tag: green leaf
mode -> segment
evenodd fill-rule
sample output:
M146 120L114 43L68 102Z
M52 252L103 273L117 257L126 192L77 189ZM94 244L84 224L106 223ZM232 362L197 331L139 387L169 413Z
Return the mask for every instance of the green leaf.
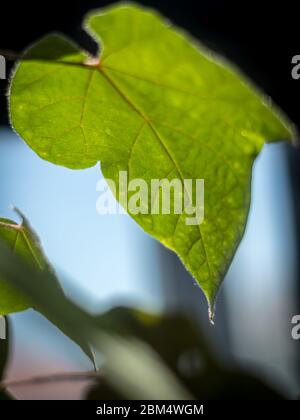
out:
M4 219L0 219L0 237L8 244L12 251L12 252L21 257L24 261L37 267L42 270L51 270L48 262L43 252L39 239L29 224L26 218L19 212L23 222L20 225L10 220ZM24 310L29 308L31 305L27 298L10 284L7 279L0 274L0 314L7 314Z
M63 36L52 34L39 41L26 52L12 79L10 98L11 122L16 131L39 156L53 163L75 169L88 168L100 161L103 175L118 182L119 171L128 171L128 179L141 178L149 184L152 179L205 179L205 216L202 225L186 225L187 214L143 214L131 215L143 229L177 254L202 288L213 311L216 294L244 231L249 206L252 163L266 141L287 140L291 139L291 131L273 106L246 81L243 76L199 45L187 35L163 20L157 13L134 5L117 5L89 15L85 22L86 28L99 44L100 51L98 59L92 59Z

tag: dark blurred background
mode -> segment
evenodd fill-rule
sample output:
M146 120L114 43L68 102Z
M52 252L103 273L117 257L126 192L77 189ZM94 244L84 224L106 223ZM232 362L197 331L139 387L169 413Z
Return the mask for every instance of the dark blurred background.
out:
M291 57L299 52L299 17L296 1L247 1L211 0L159 1L154 0L137 2L142 4L156 8L178 25L184 27L195 36L210 47L223 54L236 63L260 85L274 99L296 124L300 125L300 115L298 111L298 105L300 89L300 83L296 83L291 77ZM113 3L113 1L94 0L76 1L71 2L54 0L41 2L28 1L24 2L6 1L1 3L1 19L0 32L1 48L16 51L20 51L33 41L50 31L56 30L64 32L88 48L93 48L86 36L81 29L82 18L86 11ZM5 113L1 112L1 122L5 122Z
M109 307L124 301L156 309L183 311L192 317L207 333L216 349L226 359L232 359L246 365L264 366L269 362L268 370L256 368L264 378L294 396L300 395L298 368L300 364L299 344L290 338L290 321L293 314L300 313L300 250L299 246L300 234L300 158L297 150L283 144L266 146L255 167L253 185L253 198L247 230L223 289L220 295L216 326L212 330L206 318L206 305L202 295L175 256L147 237L129 220L121 227L123 246L118 248L119 258L129 261L125 252L126 244L133 248L142 245L149 251L139 272L133 273L132 266L126 267L128 278L145 276L143 280L126 288L118 283L118 273L114 271L110 273L115 279L107 295L110 299ZM284 2L211 0L154 1L138 2L155 8L176 24L186 29L197 39L233 62L273 99L299 129L300 80L292 80L291 73L293 56L300 53L299 30L299 14L293 1ZM75 254L68 256L65 248L57 252L56 238L43 224L39 197L41 192L36 180L37 175L44 179L49 201L61 198L65 205L51 207L53 218L58 209L67 213L76 201L77 211L84 215L83 198L93 200L94 196L85 197L86 182L96 181L95 172L87 172L84 179L78 175L76 189L70 191L71 175L61 168L62 186L53 185L54 172L48 164L41 162L14 138L9 146L7 139L13 135L3 130L0 139L0 213L10 217L7 206L13 199L28 214L42 236L54 264L70 277L77 278L76 288L84 289L83 273L90 261L81 261L82 273L74 267ZM115 3L111 1L53 1L23 2L6 1L1 3L0 49L18 52L49 31L61 31L92 52L96 50L94 43L81 28L82 18L88 10ZM32 348L24 346L26 321L36 326L32 339L37 340L38 332L44 330L44 321L30 314L15 316L15 340L14 355L10 375L17 377L26 360L31 372L47 371L88 366L87 361L81 359L69 367L70 359L57 360L57 353L48 367L44 366L42 357L32 357ZM68 213L68 220L63 218L59 230L66 247L71 246L75 235L72 231L73 217ZM0 124L5 128L8 124L6 101L7 81L0 80ZM87 292L86 303L92 296L95 310L106 309L97 301L96 280ZM46 396L36 389L22 391L20 396ZM104 254L110 246L94 243ZM30 188L26 190L21 185L32 182L37 194ZM46 391L57 398L57 388ZM74 397L75 392L63 390L69 398ZM120 235L120 230L110 231L106 235ZM18 170L20 175L13 180L13 172ZM76 297L72 286L64 285ZM95 213L93 201L88 204ZM91 222L90 233L96 227ZM115 251L116 244L112 241L111 246ZM110 275L108 265L105 274ZM156 278L157 288L152 284ZM79 205L78 193L82 197ZM135 292L139 286L141 293Z

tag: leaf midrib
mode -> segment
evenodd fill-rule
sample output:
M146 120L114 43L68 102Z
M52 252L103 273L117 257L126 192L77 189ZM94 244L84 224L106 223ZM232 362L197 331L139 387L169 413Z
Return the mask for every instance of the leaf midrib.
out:
M184 178L179 166L159 134L153 125L150 118L134 104L130 98L126 95L107 72L106 72L100 64L97 68L98 70L114 89L133 110L143 119L159 142L165 151L178 173L180 177L184 186ZM197 225L200 237L200 238L204 252L209 272L209 277L214 279L214 272L210 264L206 248L201 230L199 224ZM192 204L192 200L190 196L189 191L184 187L186 192L188 195L191 204ZM181 217L179 215L177 223Z

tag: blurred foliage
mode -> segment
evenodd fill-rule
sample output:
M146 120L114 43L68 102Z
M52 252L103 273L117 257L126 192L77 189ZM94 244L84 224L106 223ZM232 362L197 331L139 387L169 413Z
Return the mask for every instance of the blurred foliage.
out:
M136 309L116 308L104 314L96 316L90 314L70 301L59 287L53 287L57 280L51 268L43 271L29 261L14 253L9 245L0 238L0 275L31 301L37 310L82 348L91 359L99 370L99 382L88 390L87 399L189 399L193 398L208 399L281 399L280 395L257 379L245 373L225 367L215 357L212 350L197 327L180 315L160 316L146 313ZM1 342L1 356L2 370L6 363L8 340ZM9 397L2 393L2 398Z
M165 399L184 399L192 397L169 368L163 362L160 356L148 345L138 338L130 339L121 336L119 332L122 327L122 319L109 319L105 318L103 324L100 317L95 317L79 307L67 298L60 288L53 287L53 282L57 280L51 270L42 271L15 255L12 250L0 239L0 273L28 298L37 310L82 348L93 360L96 366L102 366L104 361L108 374L106 380L118 391L126 394L128 398L138 397L144 399L157 399L161 397ZM127 374L130 367L130 375Z
M99 318L101 325L108 324L113 320L121 320L119 334L129 337L137 337L150 345L162 358L166 364L196 399L207 400L228 400L232 399L259 400L272 400L283 399L283 396L257 378L241 370L227 367L217 360L212 349L208 344L198 326L197 327L190 321L181 315L156 316L132 309L124 308L115 308ZM98 384L91 387L87 393L87 398L95 400L116 399L126 399L125 395L118 392L108 384L105 378L105 365L104 374Z

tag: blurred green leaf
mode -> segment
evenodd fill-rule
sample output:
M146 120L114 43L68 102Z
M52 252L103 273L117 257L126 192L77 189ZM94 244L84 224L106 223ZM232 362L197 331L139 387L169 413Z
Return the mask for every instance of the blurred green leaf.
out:
M212 309L218 289L243 233L249 206L252 163L266 141L290 140L291 132L275 108L245 80L243 76L199 45L187 35L163 20L157 13L135 5L116 5L89 15L85 22L86 27L99 44L100 51L98 59L91 59L62 35L50 35L28 48L13 77L10 93L11 122L16 131L39 156L53 163L76 169L91 167L100 161L103 175L119 183L119 171L128 171L128 181L136 178L143 179L150 185L151 179L205 179L205 217L202 225L187 225L187 214L161 214L130 214L144 230L177 253L202 288ZM195 195L186 191L195 206Z
M17 211L22 219L21 225L9 220L0 218L0 236L9 246L14 254L18 255L25 261L37 267L41 270L51 270L50 266L45 255L44 255L40 241L24 215ZM24 310L29 308L31 304L25 296L17 290L0 273L0 314L7 314ZM53 284L53 287L59 287L56 279Z
M0 271L11 282L35 303L37 309L68 336L93 356L99 369L99 382L88 389L87 399L190 399L194 397L201 399L278 399L283 397L256 378L244 372L226 368L216 359L213 352L197 327L183 317L171 315L162 317L137 310L117 308L99 316L93 316L77 306L64 296L61 290L53 287L53 274L48 271L41 271L14 256L4 243L0 241ZM37 286L42 282L43 288ZM0 398L10 396L3 394Z
M282 395L251 374L234 367L228 367L222 362L217 359L212 348L207 342L199 327L182 315L173 315L157 316L126 308L116 308L101 316L97 320L102 324L110 324L114 319L121 326L120 333L125 337L138 337L153 348L161 357L165 363L196 399L205 400L225 400L232 399L237 400L241 399L254 400L260 399L265 400L283 399ZM100 400L110 399L114 400L126 399L126 395L112 387L103 377L97 385L91 386L87 394L87 399Z
M164 364L160 356L148 345L135 337L130 338L121 336L119 332L122 320L118 319L103 322L77 306L67 298L59 288L53 287L54 275L48 270L42 271L12 253L5 243L0 238L0 274L32 301L36 309L89 354L93 354L96 365L100 367L100 374L104 373L106 379L112 388L125 395L129 398L150 399L190 399L190 395L168 367Z

